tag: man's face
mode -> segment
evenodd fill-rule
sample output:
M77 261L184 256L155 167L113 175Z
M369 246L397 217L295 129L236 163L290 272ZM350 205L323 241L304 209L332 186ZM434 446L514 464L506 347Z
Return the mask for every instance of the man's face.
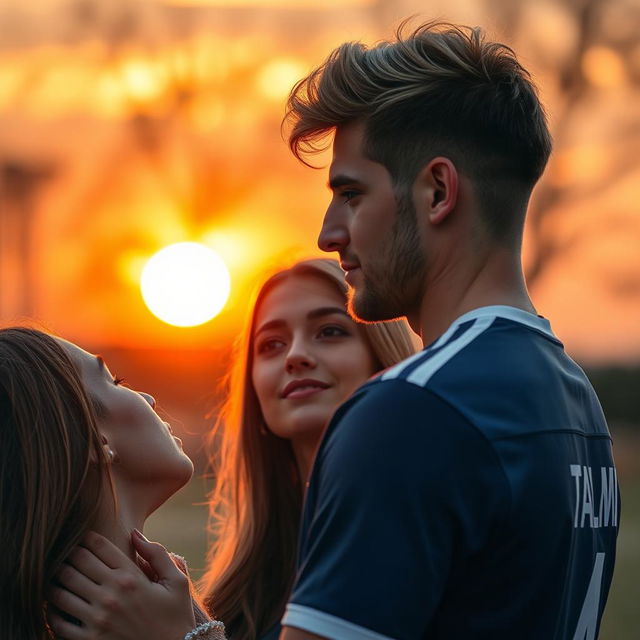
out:
M329 175L329 186L333 195L325 216L318 242L320 249L329 252L338 251L342 267L346 272L346 280L352 289L348 310L356 318L367 321L385 320L413 314L420 305L424 281L425 261L422 250L415 209L410 196L397 200L389 173L384 166L365 157L362 151L364 125L356 123L337 128L333 148L334 153Z

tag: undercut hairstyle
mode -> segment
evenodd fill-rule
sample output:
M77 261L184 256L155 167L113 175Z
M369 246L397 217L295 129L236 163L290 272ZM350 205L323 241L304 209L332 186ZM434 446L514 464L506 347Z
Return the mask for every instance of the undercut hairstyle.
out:
M46 623L46 592L64 561L94 522L103 485L102 476L105 466L93 403L82 383L79 372L59 342L51 336L30 328L0 328L0 532L0 626L2 638L28 640L52 640L55 636Z
M229 637L235 640L254 640L264 635L281 619L295 575L295 561L302 505L304 479L300 477L290 440L276 436L265 422L252 379L256 317L265 298L276 286L292 277L308 275L325 280L335 287L347 306L348 288L338 262L330 259L311 259L298 262L291 267L274 273L262 283L254 299L244 332L240 334L227 387L227 399L216 426L209 437L210 464L215 480L209 499L210 534L213 542L208 554L208 567L200 585L206 606L219 619L223 620ZM405 319L391 322L358 325L372 353L376 370L391 366L416 352L416 343Z
M551 151L551 139L544 110L528 71L521 66L512 49L503 44L487 41L481 29L440 22L427 22L405 36L405 21L396 32L396 39L370 48L358 42L345 43L333 51L322 65L295 85L289 97L284 125L290 127L289 144L294 156L310 166L307 156L327 148L330 135L336 128L357 122L365 123L363 154L389 171L397 195L409 193L419 171L435 156L449 157L460 173L472 180L484 227L494 241L510 242L520 237L531 190L542 174Z

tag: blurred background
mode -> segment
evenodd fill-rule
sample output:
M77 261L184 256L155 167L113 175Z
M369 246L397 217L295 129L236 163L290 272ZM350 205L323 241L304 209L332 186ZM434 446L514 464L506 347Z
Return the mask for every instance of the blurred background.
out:
M0 323L34 323L104 356L112 370L137 388L152 392L197 464L196 479L153 518L147 533L188 558L197 578L203 567L206 522L203 435L213 425L224 388L223 379L259 273L319 253L314 243L327 199L326 170L312 171L293 159L279 129L290 87L344 40L376 41L390 36L403 17L438 18L484 27L491 36L513 46L539 86L555 139L555 153L531 204L524 261L533 299L575 359L587 369L600 395L614 436L623 500L618 566L601 636L608 640L640 638L640 393L640 29L640 0L242 0L0 0ZM223 309L210 321L191 327L170 325L152 313L141 292L141 278L149 258L168 244L197 242L216 251L228 269L230 293ZM222 273L207 287L214 290L225 277ZM328 165L327 153L317 163Z

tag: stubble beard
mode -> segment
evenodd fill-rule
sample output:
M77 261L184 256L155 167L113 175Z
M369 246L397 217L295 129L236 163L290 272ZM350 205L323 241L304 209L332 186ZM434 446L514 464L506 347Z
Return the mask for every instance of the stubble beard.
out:
M397 198L396 214L390 241L383 246L381 251L382 257L366 265L366 271L362 267L363 284L349 292L348 309L351 316L360 321L369 322L392 320L410 314L420 303L422 289L424 282L426 260L420 243L415 208L411 199L405 196Z

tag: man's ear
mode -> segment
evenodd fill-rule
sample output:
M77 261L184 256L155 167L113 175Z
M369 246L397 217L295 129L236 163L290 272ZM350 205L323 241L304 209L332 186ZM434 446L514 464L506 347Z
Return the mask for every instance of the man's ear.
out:
M417 210L425 215L430 223L434 225L441 224L455 207L457 202L459 182L458 172L452 161L447 158L438 156L434 158L419 171L414 186L414 193Z

